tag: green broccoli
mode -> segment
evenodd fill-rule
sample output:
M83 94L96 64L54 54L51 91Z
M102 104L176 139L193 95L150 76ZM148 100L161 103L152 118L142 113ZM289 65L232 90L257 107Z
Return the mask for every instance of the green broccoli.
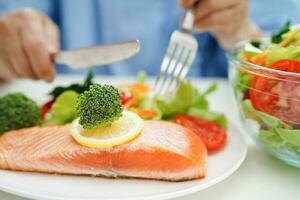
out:
M120 99L120 95L117 89L110 85L104 85L94 84L89 87L89 90L79 95L77 102L77 114L79 117L79 122L83 127L85 129L90 129L94 128L101 127L111 126L111 124L122 116L122 105Z
M40 109L36 103L21 93L15 93L13 94L9 94L5 96L0 98L0 134L2 134L7 131L21 129L19 128L31 127L39 124Z

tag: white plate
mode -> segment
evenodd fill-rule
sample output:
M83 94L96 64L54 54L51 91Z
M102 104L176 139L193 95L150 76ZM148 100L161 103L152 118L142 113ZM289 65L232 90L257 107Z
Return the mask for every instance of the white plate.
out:
M205 189L223 180L233 173L242 163L246 155L246 143L239 129L231 122L228 133L228 142L223 151L208 156L208 170L207 177L203 179L183 182L169 182L145 180L123 179L108 179L96 177L69 176L59 175L52 175L36 173L16 172L0 170L0 189L10 193L25 197L42 200L97 200L101 199L110 200L114 199L131 200L167 199L181 196ZM44 98L45 94L52 86L44 84L33 84L27 81L21 81L19 82L1 87L1 93L6 93L12 91L20 90L25 92L32 97L40 100ZM75 77L71 78L58 79L58 83L72 81ZM108 79L104 79L110 82L115 82Z

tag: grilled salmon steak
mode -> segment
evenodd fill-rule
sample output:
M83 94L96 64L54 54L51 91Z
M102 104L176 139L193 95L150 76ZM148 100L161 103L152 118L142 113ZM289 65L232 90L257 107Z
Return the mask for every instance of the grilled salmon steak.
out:
M85 147L77 144L70 134L70 126L38 127L29 128L8 132L0 138L0 169L35 172L54 173L62 174L85 175L112 177L124 177L154 179L173 181L180 181L201 178L205 176L206 169L205 165L207 153L204 145L199 137L189 130L181 126L170 122L150 121L145 121L144 129L140 135L130 142L115 147L98 149Z

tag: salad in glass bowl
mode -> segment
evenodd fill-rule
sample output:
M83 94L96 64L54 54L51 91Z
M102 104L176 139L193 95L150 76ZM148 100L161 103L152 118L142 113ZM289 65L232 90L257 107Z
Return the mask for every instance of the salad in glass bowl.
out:
M300 168L300 26L295 26L291 27L289 21L282 29L269 38L265 38L259 41L244 41L237 44L229 53L229 64L230 68L229 77L239 109L243 125L247 132L269 152L276 157L291 165Z

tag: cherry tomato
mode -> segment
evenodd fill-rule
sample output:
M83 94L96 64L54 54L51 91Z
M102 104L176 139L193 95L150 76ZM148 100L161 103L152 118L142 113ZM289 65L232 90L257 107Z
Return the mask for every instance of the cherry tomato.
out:
M40 118L43 119L45 118L46 113L50 110L52 106L55 101L55 98L52 99L44 104L40 109Z
M266 73L259 76L254 76L251 83L251 88L249 93L250 99L254 108L261 111L280 118L285 121L291 123L300 123L300 100L299 96L300 86L300 79L295 77L289 76L278 76L271 74ZM283 71L291 72L300 73L300 62L295 60L289 59L284 59L276 62L272 64L269 68L278 70Z
M121 93L120 96L122 105L126 105L133 97L133 96L125 94L126 93Z
M206 147L208 151L213 151L222 148L225 144L227 139L227 135L225 129L224 129L217 124L216 123L193 116L184 114L180 114L175 117L175 123L179 124L191 130L201 138Z

